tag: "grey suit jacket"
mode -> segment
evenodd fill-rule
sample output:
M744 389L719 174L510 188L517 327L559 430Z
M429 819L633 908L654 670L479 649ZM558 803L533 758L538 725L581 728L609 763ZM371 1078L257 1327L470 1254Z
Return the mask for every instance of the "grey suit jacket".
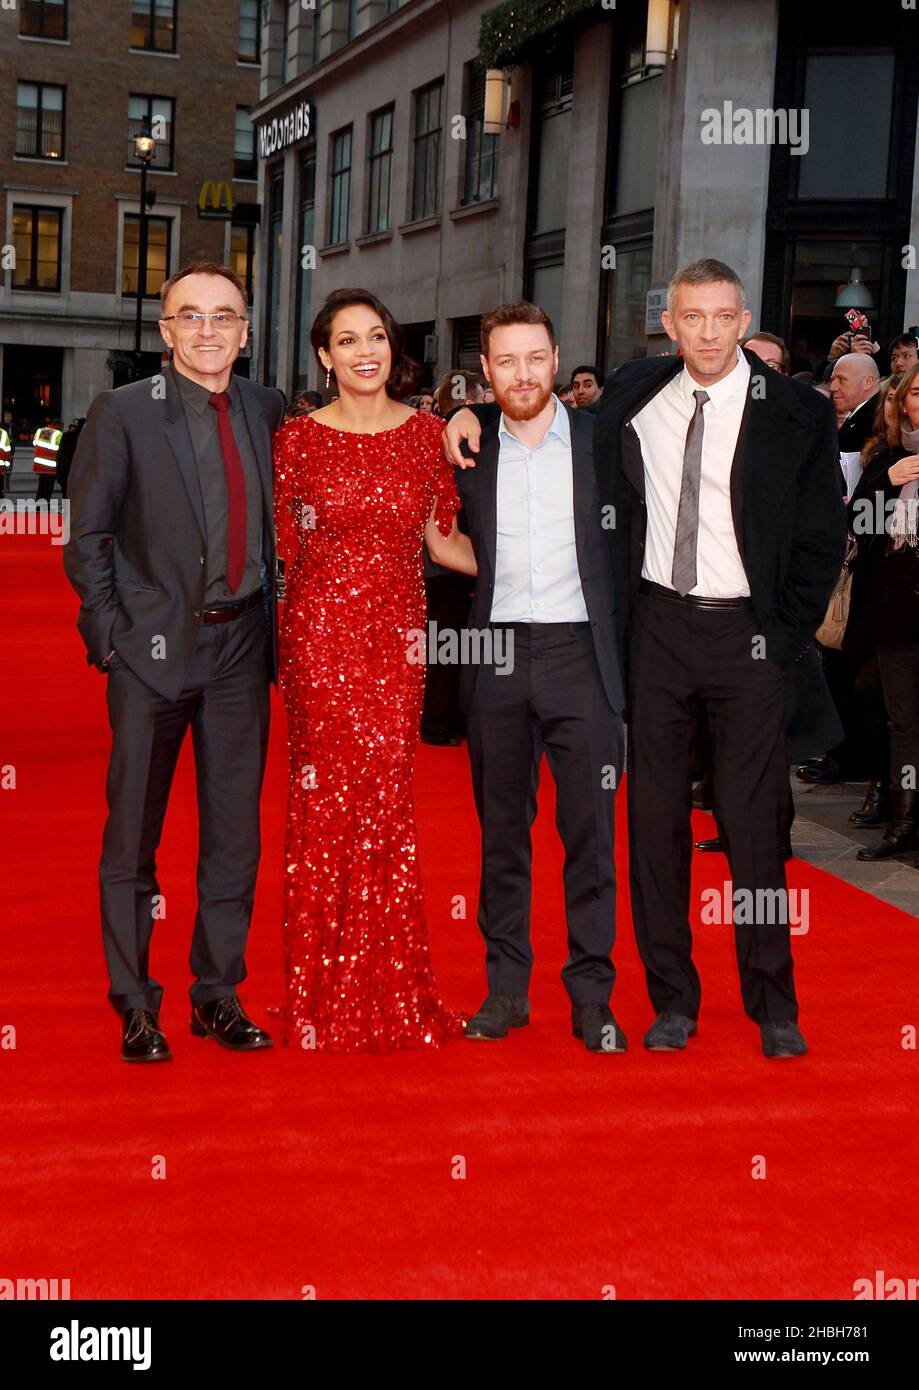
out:
M69 481L70 537L64 551L64 570L82 601L77 624L86 646L88 662L98 666L113 648L139 678L170 701L179 697L196 646L204 597L207 554L206 520L194 451L171 365L158 376L101 393L91 404L76 452ZM283 421L284 401L279 391L236 377L263 487L262 585L266 620L272 632L272 679L276 679L275 540L272 499L272 434Z

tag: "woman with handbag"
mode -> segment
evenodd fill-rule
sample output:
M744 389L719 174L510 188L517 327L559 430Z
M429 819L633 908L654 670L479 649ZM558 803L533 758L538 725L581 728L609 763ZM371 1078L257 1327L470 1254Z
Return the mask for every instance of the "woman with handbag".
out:
M919 792L916 788L919 765L919 542L916 525L919 518L919 368L918 364L905 374L887 401L885 437L872 453L869 448L863 475L849 503L849 527L855 541L849 621L845 637L845 648L857 655L871 646L876 650L891 736L890 820L882 841L859 851L858 860L882 860L919 847Z

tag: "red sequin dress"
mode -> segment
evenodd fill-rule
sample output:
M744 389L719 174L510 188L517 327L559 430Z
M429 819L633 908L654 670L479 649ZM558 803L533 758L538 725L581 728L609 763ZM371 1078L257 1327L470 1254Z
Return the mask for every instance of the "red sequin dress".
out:
M281 606L280 650L282 687L289 721L290 776L286 844L287 1044L343 1052L436 1046L464 1029L465 1018L443 1008L430 961L419 868L412 782L424 687L424 662L417 656L426 618L422 560L423 529L437 497L437 524L446 535L460 503L441 448L442 420L420 411L396 428L369 435L339 431L303 415L288 423L275 438L276 508L279 553L286 561L287 598Z

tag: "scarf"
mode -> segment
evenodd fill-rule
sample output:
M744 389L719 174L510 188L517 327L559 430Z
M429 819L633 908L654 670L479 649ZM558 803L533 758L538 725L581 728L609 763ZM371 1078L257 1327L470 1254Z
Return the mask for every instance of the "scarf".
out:
M890 529L891 542L894 549L900 549L908 545L915 548L919 545L919 535L916 530L919 519L919 480L914 480L902 485L897 499ZM901 427L901 442L910 454L919 454L919 428L909 429L904 423Z

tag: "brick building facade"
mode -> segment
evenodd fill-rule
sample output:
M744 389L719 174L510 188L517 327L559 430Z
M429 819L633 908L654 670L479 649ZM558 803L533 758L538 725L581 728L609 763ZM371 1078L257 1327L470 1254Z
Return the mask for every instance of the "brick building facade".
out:
M139 236L140 174L131 139L147 121L157 142L146 185L156 199L149 211L149 239L141 347L148 369L159 360L158 292L161 279L192 258L231 259L252 280L255 226L245 212L257 213L254 150L246 109L257 100L260 74L260 20L258 0L91 0L19 0L16 10L0 9L0 238L3 248L0 288L0 386L4 410L11 410L16 422L84 414L95 393L127 378L134 341ZM206 212L218 201L233 205L234 220L200 219L198 203L206 188Z

